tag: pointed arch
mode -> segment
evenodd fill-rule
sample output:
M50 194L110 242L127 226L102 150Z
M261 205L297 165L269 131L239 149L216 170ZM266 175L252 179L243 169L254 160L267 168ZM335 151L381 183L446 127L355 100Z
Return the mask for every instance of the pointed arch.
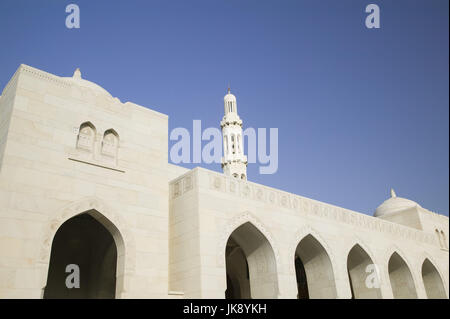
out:
M87 214L91 216L110 232L113 238L117 249L116 293L116 298L120 298L125 292L125 274L133 274L135 270L135 242L129 227L125 220L102 201L95 197L89 197L70 204L56 211L50 216L48 221L44 226L40 245L41 249L38 258L38 264L40 264L43 287L46 286L53 240L58 230L65 222L74 217L83 214Z
M388 263L388 273L389 277L394 298L397 299L416 299L418 298L414 279L409 266L404 258L403 258L398 251L394 251L390 257Z
M350 250L347 255L347 270L352 293L352 298L357 299L378 299L382 298L380 287L380 277L377 265L373 260L368 251L362 247L360 243L356 243Z
M255 226L264 236L269 242L274 252L277 263L278 266L280 257L278 246L276 244L273 236L266 226L255 216L249 211L246 211L236 215L232 218L224 225L223 229L224 229L221 235L218 248L219 252L217 262L219 266L223 266L225 263L225 248L227 241L230 236L232 232L240 226L248 222Z
M96 135L96 129L94 125L89 121L85 121L87 122L82 123L79 128L77 137L76 148L81 149L82 149L89 152L93 152L94 148L95 141Z
M110 299L116 297L116 279L118 259L117 254L117 246L118 238L123 243L121 236L112 233L100 222L94 217L97 212L87 211L73 217L63 223L58 229L53 239L46 285L44 289L44 299L87 299ZM69 267L73 282L77 289L68 289L67 282L67 267Z
M301 238L298 243L295 249L294 260L294 264L296 267L296 273L298 289L298 297L304 296L305 298L318 299L326 299L337 298L337 294L334 271L331 259L326 249L318 239L310 233ZM303 291L301 291L301 287L305 287L305 283L298 281L302 278L306 278L307 294ZM299 267L303 268L305 272L299 271Z
M112 128L105 131L103 137L101 149L101 153L114 159L116 159L118 154L119 144L119 136L117 132L113 129Z
M442 277L439 273L438 269L435 266L430 259L426 258L425 259L422 264L421 271L422 278L427 296L430 299L447 299L446 293L443 282Z
M273 299L278 297L278 282L277 263L274 251L269 241L259 229L251 222L247 221L232 231L227 241L225 258L226 260L227 284L232 283L227 287L226 296L233 298L253 298L269 298Z

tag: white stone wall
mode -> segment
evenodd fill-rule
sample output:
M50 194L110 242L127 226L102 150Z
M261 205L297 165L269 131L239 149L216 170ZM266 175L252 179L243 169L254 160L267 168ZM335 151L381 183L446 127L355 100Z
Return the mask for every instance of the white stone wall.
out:
M0 101L2 116L13 105L6 146L4 151L0 182L0 298L40 298L46 281L52 238L60 225L69 218L89 210L98 210L97 218L106 226L111 228L118 247L119 260L117 297L166 298L168 290L168 172L168 120L167 116L128 102L123 103L106 95L102 95L88 88L80 87L64 79L30 67L21 65L13 81L17 81L14 99L8 96L13 86ZM75 148L80 124L89 121L96 126L95 155ZM120 135L117 163L99 153L102 144L103 132L112 128Z
M299 243L307 237L310 245L320 246L326 252L305 267L311 270L331 263L331 271L313 274L320 277L324 274L331 280L314 283L314 298L332 296L349 299L351 292L347 269L347 255L358 244L380 269L381 282L380 293L383 298L393 298L388 268L390 258L395 252L405 262L412 276L418 298L427 298L421 271L424 262L427 258L426 287L436 287L436 274L431 271L434 265L443 280L446 296L449 288L448 218L418 207L414 226L423 230L368 216L261 185L233 178L201 168L190 170L168 163L168 116L129 102L123 103L92 83L59 77L22 64L2 93L0 102L0 298L41 298L46 284L52 241L59 227L71 217L87 212L107 228L114 238L118 251L116 294L117 298L223 298L226 287L225 247L229 238L239 228L236 238L247 252L255 248L255 252L247 260L251 269L250 288L253 297L274 298L296 298L297 292L294 259ZM78 147L80 125L89 122L96 134L83 136L83 147ZM105 141L105 133L113 130L115 138ZM408 223L404 216L398 216L402 223Z
M445 289L448 297L448 251L442 250L432 233L422 231L337 207L254 183L236 180L201 168L197 168L178 179L171 182L171 219L184 216L171 225L171 238L176 239L171 241L171 259L179 261L170 268L171 274L176 273L176 280L170 281L179 290L184 291L187 298L223 298L226 287L225 252L225 245L231 233L242 224L250 222L267 238L273 248L277 263L279 298L296 298L297 292L294 261L295 250L300 240L309 234L313 235L327 251L332 263L338 298L350 298L351 294L347 271L347 257L349 252L356 244L360 245L380 269L382 298L393 298L388 271L388 262L393 253L397 252L406 262L412 274L418 298L426 298L421 272L423 262L427 257L438 270L444 282ZM193 185L189 188L183 188L187 178ZM179 255L186 251L190 252L182 258ZM187 271L188 267L196 271Z

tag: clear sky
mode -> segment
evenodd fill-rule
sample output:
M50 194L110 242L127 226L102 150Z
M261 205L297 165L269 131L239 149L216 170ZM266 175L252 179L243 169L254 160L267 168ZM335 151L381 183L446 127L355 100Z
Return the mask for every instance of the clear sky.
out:
M389 195L392 186L399 196L414 200L429 210L448 215L449 207L449 0L364 0L311 0L307 1L243 0L124 1L0 0L0 88L4 87L19 65L23 63L60 76L71 76L76 67L80 67L84 78L96 82L123 101L131 101L169 115L169 130L180 126L192 130L192 120L201 119L203 127L218 126L223 114L223 97L229 82L238 102L238 110L245 127L279 128L279 169L275 175L259 175L257 165L248 166L249 180L371 215ZM381 29L365 28L365 6L374 2L381 8ZM67 29L65 7L71 3L79 5L81 13L81 29ZM207 169L221 171L220 164L204 165Z

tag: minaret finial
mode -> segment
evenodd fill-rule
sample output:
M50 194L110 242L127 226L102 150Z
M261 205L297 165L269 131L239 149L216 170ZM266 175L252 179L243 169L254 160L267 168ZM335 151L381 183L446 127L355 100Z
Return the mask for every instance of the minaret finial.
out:
M391 191L391 197L393 198L397 197L397 196L393 188L392 187L390 193Z
M231 90L230 87L230 83L228 83L228 87L227 92L229 94Z
M81 79L81 72L79 68L77 68L74 73L73 76L73 78Z

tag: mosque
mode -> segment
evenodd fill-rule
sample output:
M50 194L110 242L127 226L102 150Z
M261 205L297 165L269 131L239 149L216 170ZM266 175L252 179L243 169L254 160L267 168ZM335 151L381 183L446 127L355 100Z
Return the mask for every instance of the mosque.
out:
M71 77L61 77L21 64L2 92L0 101L0 298L220 298L241 299L388 298L449 298L449 218L430 211L411 200L397 196L394 191L370 216L249 181L247 177L247 158L244 154L242 127L235 96L229 92L224 97L224 115L220 123L224 139L223 174L199 167L190 170L168 163L168 116L131 102L122 102L100 86L83 78L78 68Z

